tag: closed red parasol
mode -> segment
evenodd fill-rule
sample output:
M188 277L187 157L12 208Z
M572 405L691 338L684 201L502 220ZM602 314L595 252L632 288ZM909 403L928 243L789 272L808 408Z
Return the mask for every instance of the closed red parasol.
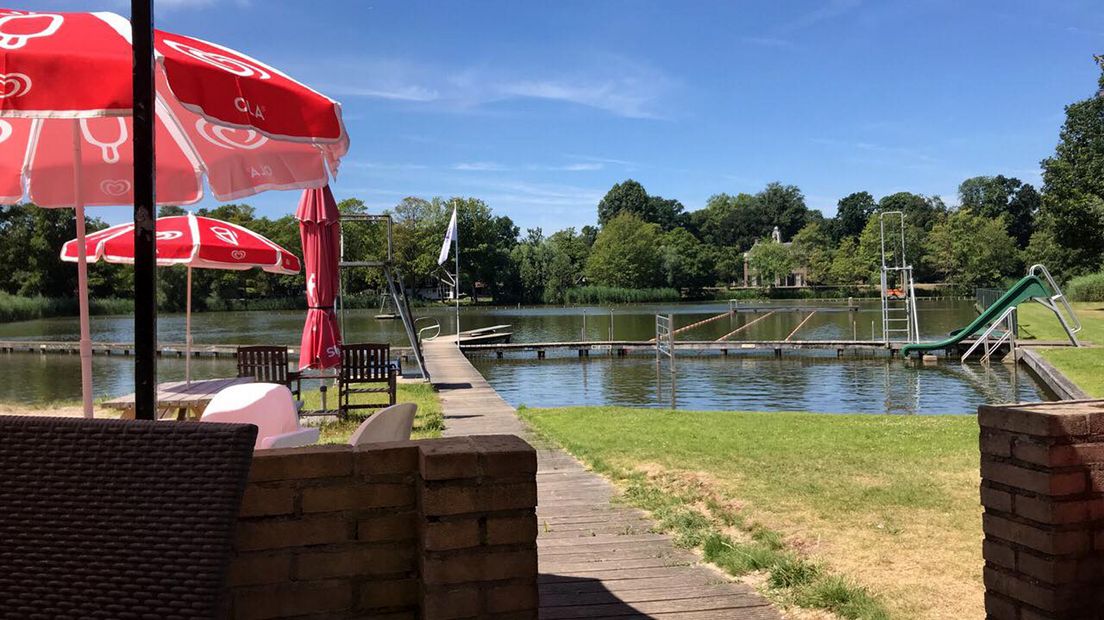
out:
M339 213L330 188L326 186L320 189L309 189L304 192L295 216L299 221L306 272L308 311L301 342L299 368L329 368L339 365L341 360L340 350L341 336L334 309L334 304L339 282L339 255L340 233Z

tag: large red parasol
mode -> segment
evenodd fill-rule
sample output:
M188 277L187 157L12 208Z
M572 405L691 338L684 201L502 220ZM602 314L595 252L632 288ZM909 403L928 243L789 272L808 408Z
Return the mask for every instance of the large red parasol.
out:
M26 198L44 207L76 207L78 240L84 237L84 205L130 205L136 200L133 166L151 155L133 156L134 57L131 47L131 24L114 13L38 13L0 8L0 202L14 202ZM204 177L215 198L229 201L270 189L301 189L326 185L349 146L338 104L256 59L213 43L161 31L155 31L156 196L158 204L187 205L202 199ZM87 310L87 278L84 257L78 257L81 334L82 381L86 415L91 415L91 350Z
M186 312L186 379L190 382L191 335L190 324L191 302L191 268L239 270L258 268L271 273L290 275L298 273L301 269L300 260L290 252L263 236L238 225L216 219L188 214L157 219L157 264L161 266L184 265L188 267ZM135 260L134 223L126 223L95 232L85 238L84 253L89 262L104 261L110 263L134 264ZM61 260L69 262L79 262L81 256L79 239L64 243L61 253Z
M296 218L299 222L306 270L308 311L301 342L299 368L329 368L339 365L341 360L340 349L341 337L334 310L335 298L339 284L339 255L340 233L339 213L330 188L305 190L296 213Z

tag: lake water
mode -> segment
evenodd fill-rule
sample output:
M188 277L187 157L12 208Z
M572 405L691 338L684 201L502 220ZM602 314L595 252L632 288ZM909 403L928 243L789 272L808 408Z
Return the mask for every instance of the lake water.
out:
M968 413L980 403L1043 399L1043 394L1026 372L1013 373L997 363L990 368L946 362L930 367L886 359L836 359L833 354L788 354L782 359L736 355L679 358L673 401L679 408L927 413ZM502 360L476 355L472 361L510 403L537 406L608 404L639 406L671 406L671 377L663 370L657 376L654 358L553 357L538 362L532 353L511 355ZM645 340L654 336L654 314L676 313L676 328L725 312L727 303L693 303L594 307L464 308L462 329L511 323L515 342L540 342L611 338L622 340ZM80 399L79 360L75 355L0 354L0 401L34 403ZM304 313L296 311L203 313L192 316L195 343L259 343L298 344ZM877 334L880 312L877 300L857 302L858 312L817 313L794 338L798 339L869 339ZM968 300L919 301L921 334L932 340L968 323L976 314ZM374 311L363 310L346 313L346 341L389 342L400 347L407 344L400 322L373 319ZM78 340L78 325L75 317L0 324L0 339ZM113 396L132 392L133 362L132 358L96 356L93 361L96 396ZM808 313L780 311L740 332L738 340L784 339ZM95 341L130 342L132 318L125 315L92 318L92 334ZM716 321L679 335L685 340L713 340L763 315L748 313ZM233 360L193 359L191 368L195 379L233 375ZM159 331L162 342L183 342L184 316L160 315ZM182 359L159 359L159 380L183 379L184 368ZM448 307L417 309L415 315L437 318L452 333L453 313ZM847 302L801 302L792 304L845 307Z

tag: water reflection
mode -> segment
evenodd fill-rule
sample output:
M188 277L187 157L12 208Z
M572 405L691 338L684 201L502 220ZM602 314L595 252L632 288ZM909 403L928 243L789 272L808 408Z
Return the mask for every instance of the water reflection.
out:
M987 367L944 362L929 366L889 358L843 359L821 355L788 356L780 359L749 355L678 357L676 375L672 377L667 360L657 365L653 356L575 358L550 356L539 362L529 354L497 359L485 356L469 356L473 363L504 398L513 405L548 406L603 405L718 410L782 411L795 410L831 413L972 414L979 404L1039 400L1047 398L1033 381L998 363Z

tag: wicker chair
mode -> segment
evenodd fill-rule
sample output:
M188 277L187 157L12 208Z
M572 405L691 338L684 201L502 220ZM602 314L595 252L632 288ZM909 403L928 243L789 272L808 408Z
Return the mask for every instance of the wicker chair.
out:
M390 344L346 344L341 347L342 361L339 376L339 414L345 418L351 410L362 409L377 409L396 404L396 391L397 369L390 359ZM386 396L386 402L362 403L352 404L350 397L354 394L381 394Z
M250 466L256 430L252 425L172 423L147 421L0 416L0 587L0 618L213 618L217 616L241 500Z
M301 400L301 376L299 372L289 370L289 361L288 346L242 346L237 348L237 373L239 377L252 377L259 382L280 384L288 387L297 401Z

